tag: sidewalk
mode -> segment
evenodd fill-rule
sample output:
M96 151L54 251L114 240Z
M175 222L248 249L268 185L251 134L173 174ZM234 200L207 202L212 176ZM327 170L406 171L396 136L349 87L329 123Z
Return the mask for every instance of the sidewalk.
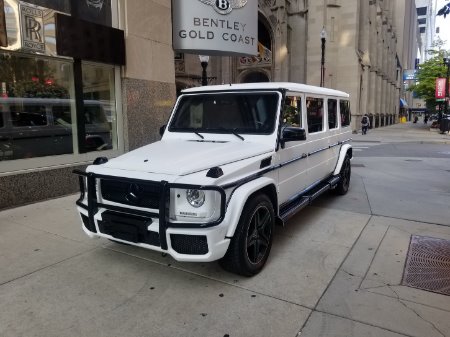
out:
M358 142L407 142L430 143L450 144L450 135L447 133L441 135L439 130L430 128L430 122L426 125L422 123L415 123L410 122L406 123L400 123L380 128L370 129L366 135L362 135L360 129L357 134L352 135L353 141Z

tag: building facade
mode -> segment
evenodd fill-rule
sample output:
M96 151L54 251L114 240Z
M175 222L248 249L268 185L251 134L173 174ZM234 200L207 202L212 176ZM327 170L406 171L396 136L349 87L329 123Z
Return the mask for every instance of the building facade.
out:
M417 16L417 20L419 29L418 34L418 38L419 58L421 63L429 59L428 50L432 48L433 41L436 30L436 0L415 0Z
M158 128L165 123L176 96L171 33L171 1L145 0L121 1L115 0L0 0L0 10L4 17L0 16L0 113L0 209L72 193L78 189L78 180L72 173L72 169L83 168L97 157L113 157L158 139ZM126 56L123 61L114 59L119 54ZM82 39L77 32L83 32Z
M290 81L320 86L322 70L324 86L348 92L352 100L352 128L355 133L360 129L360 119L363 114L369 114L372 127L380 127L398 122L398 117L402 107L400 97L404 101L411 100L410 94L405 91L402 78L403 70L413 66L417 49L417 24L414 1L376 0L367 1L347 0L326 0L317 2L302 0L259 0L259 55L250 57L211 57L209 69L209 80L211 84L256 82L267 81ZM185 87L196 85L199 81L201 70L197 55L184 55L177 61L176 83L180 90L186 84L180 81L185 76L198 79L189 83ZM325 42L322 46L321 30L326 32Z
M172 46L171 0L0 0L0 209L72 193L78 189L78 181L71 171L84 167L98 157L113 157L159 139L159 127L165 124L180 89L201 85L202 68L197 55L174 53ZM375 128L397 122L400 109L399 100L405 93L402 84L401 73L415 57L416 18L414 0L374 0L368 1L346 0L258 0L258 55L237 57L211 56L207 70L208 84L285 81L319 85L322 77L324 86L348 92L352 100L352 129L358 132L361 114L368 113ZM327 34L323 45L320 33L323 29Z

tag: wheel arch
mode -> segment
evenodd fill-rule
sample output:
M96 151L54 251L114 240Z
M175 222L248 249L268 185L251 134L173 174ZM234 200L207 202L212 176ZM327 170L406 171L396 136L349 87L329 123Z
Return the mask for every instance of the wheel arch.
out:
M248 201L257 194L264 194L268 196L273 206L275 216L277 217L278 213L278 198L276 184L273 179L266 177L262 177L243 185L237 188L232 195L229 201L226 214L224 221L230 224L226 236L229 238L233 237L243 210Z
M349 158L352 159L353 157L353 152L352 145L348 144L344 144L341 148L340 151L339 156L333 175L336 175L340 173L342 166L347 155L348 153Z

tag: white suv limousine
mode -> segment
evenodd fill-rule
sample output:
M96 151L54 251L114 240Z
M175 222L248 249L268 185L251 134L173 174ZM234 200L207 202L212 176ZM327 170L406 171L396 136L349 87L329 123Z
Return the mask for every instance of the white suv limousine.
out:
M220 260L220 264L229 271L248 276L258 273L263 267L269 255L273 238L273 227L275 223L283 224L294 214L327 190L333 190L338 194L345 194L349 188L352 158L349 95L340 91L292 83L261 83L201 87L185 90L177 101L167 126L161 128L162 140L113 159L98 158L84 172L75 171L80 177L81 196L77 203L84 230L89 236L97 236L169 254L178 261L209 261Z

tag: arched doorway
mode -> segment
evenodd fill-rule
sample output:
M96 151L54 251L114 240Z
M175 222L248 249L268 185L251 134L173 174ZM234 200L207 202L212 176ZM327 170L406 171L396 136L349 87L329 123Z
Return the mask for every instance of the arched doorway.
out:
M254 72L250 72L243 76L240 82L243 83L250 83L265 82L269 82L270 80L268 76L263 72L259 71L252 71Z
M237 82L241 83L262 82L270 82L272 75L273 58L272 54L273 46L273 34L271 26L269 22L262 12L259 12L258 19L258 56L253 56L241 57L238 59L237 70Z

